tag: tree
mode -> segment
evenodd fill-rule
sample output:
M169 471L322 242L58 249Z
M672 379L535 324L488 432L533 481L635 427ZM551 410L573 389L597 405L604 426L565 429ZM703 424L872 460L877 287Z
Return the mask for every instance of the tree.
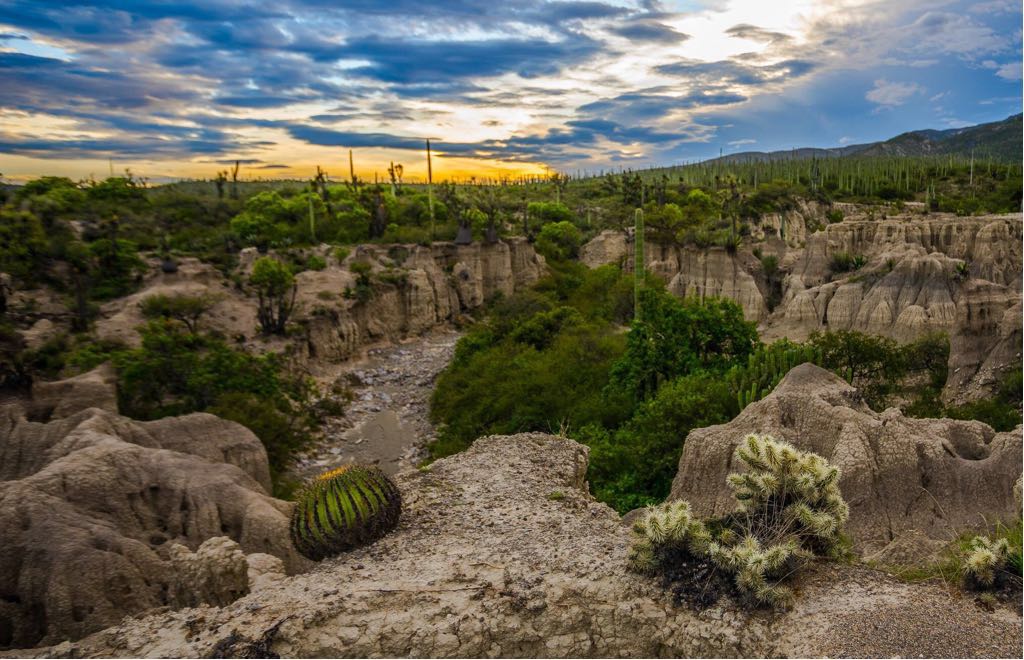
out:
M640 291L640 316L633 321L628 337L626 353L612 367L612 379L631 392L639 400L645 400L654 394L662 383L701 370L721 371L746 358L753 350L758 340L755 324L744 320L741 308L731 300L714 298L701 299L689 298L681 301L666 292L648 288Z
M582 239L582 235L579 229L570 222L562 221L543 225L536 241L536 248L541 254L550 259L559 260L573 259L577 257Z
M215 302L213 296L206 294L196 295L179 294L175 295L157 294L145 298L140 304L142 314L147 318L166 318L178 320L185 325L192 334L197 334L199 320L212 306Z
M293 275L288 266L271 257L261 257L255 262L249 284L255 287L259 299L258 318L263 334L284 334L287 321L294 309L297 288Z

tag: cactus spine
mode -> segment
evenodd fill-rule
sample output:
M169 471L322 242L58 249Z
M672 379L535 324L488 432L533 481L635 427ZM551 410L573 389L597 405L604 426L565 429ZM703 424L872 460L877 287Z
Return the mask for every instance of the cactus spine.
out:
M634 242L635 246L634 263L634 319L639 320L641 315L640 308L640 294L643 284L645 271L644 262L644 217L642 208L637 208L635 212L634 225Z
M377 540L397 525L401 511L401 495L396 485L379 468L347 465L324 473L310 481L299 494L291 522L291 536L296 549L307 558L319 560Z

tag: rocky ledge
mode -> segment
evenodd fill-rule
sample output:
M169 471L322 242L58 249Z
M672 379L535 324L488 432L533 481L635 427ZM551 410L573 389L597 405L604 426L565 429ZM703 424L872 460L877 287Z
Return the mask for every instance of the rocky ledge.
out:
M203 606L131 619L81 640L15 654L54 657L296 657L443 656L572 657L799 656L1016 655L1021 647L1021 619L1003 609L991 614L937 586L911 585L867 569L820 564L801 578L797 606L787 613L747 612L725 599L701 613L675 604L654 582L625 569L629 533L613 510L591 499L586 486L587 448L570 440L543 434L482 437L465 453L436 462L427 470L402 472L397 478L406 504L399 529L375 544L321 563L307 573L255 583L249 594L226 606Z

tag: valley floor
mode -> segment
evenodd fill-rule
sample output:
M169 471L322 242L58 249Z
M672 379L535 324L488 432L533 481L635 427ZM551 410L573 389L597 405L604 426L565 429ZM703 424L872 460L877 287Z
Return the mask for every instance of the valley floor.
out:
M323 439L297 459L292 476L302 480L345 463L375 464L389 474L414 466L426 456L426 445L435 438L433 425L429 422L429 401L436 377L449 364L460 333L440 327L431 333L396 344L369 349L361 359L346 363L335 381L352 400L344 406L344 415L332 417L326 422Z

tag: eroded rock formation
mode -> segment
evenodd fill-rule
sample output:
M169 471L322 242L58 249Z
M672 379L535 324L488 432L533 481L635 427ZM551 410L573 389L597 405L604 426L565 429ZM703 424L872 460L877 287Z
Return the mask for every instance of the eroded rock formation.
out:
M931 331L945 332L951 339L950 371L944 398L958 403L990 394L1007 368L1021 361L1022 220L1020 215L969 217L942 215L897 216L885 219L864 219L864 212L849 207L850 216L841 223L827 224L822 207L806 206L782 216L763 218L755 228L761 254L777 256L781 289L777 306L771 294L772 283L751 251L754 242L732 255L722 248L699 249L646 243L648 269L665 279L669 290L677 295L726 296L741 305L748 320L758 321L763 339L789 338L800 341L816 330L856 330L890 337L905 343ZM581 259L590 266L619 261L631 269L631 240L621 233L605 231L581 249ZM864 258L864 265L852 272L832 272L832 259L840 254ZM788 229L787 240L776 236L783 223ZM796 228L801 227L800 240L794 239Z
M288 535L290 504L269 497L270 479L265 451L256 436L240 425L204 413L140 423L99 408L86 408L42 422L29 421L21 405L0 406L0 647L27 646L77 638L110 625L127 615L157 607L228 603L248 590L245 553L269 553L282 559L294 571L306 564L293 551Z
M299 342L294 356L314 361L339 361L351 357L362 345L383 340L394 340L421 333L440 324L451 322L497 295L509 295L535 282L544 273L545 261L524 238L510 238L493 244L475 243L466 246L437 242L428 247L417 245L360 245L339 262L326 245L309 252L323 257L328 265L321 271L304 271L297 276L297 307L292 320L301 327L304 340ZM216 302L203 320L204 327L217 330L230 338L255 338L258 329L255 298L246 295L210 265L184 258L175 273L164 273L154 268L142 291L105 305L96 326L100 339L118 339L131 344L139 342L136 328L144 322L138 304L149 296L160 294L210 295ZM370 264L372 293L362 301L357 294L357 276L349 268L355 260ZM255 249L242 250L237 274L244 282L258 254ZM271 341L270 348L282 348Z
M892 407L879 415L866 406L857 390L832 373L808 363L792 369L769 396L750 405L730 423L691 431L686 439L670 498L688 500L700 516L718 516L731 512L735 505L731 489L726 486L726 475L736 469L733 456L736 445L749 433L766 433L824 457L843 471L839 487L851 508L847 529L856 547L868 554L911 532L947 541L965 530L986 528L995 520L1011 521L1020 514L1011 491L1020 474L1022 457L1021 429L999 434L981 422L944 419L911 419Z
M967 601L951 599L941 587L901 583L876 571L823 565L802 576L797 607L787 613L747 612L727 600L699 613L674 603L655 582L625 569L629 532L611 509L594 501L586 491L587 448L570 440L537 433L481 438L466 452L434 463L429 470L404 472L397 477L406 504L399 529L377 543L321 563L306 574L272 579L231 605L165 612L125 622L80 641L18 654L66 657L120 656L143 657L593 657L810 656L1000 655L1014 653L1021 643L1020 618L988 614Z

